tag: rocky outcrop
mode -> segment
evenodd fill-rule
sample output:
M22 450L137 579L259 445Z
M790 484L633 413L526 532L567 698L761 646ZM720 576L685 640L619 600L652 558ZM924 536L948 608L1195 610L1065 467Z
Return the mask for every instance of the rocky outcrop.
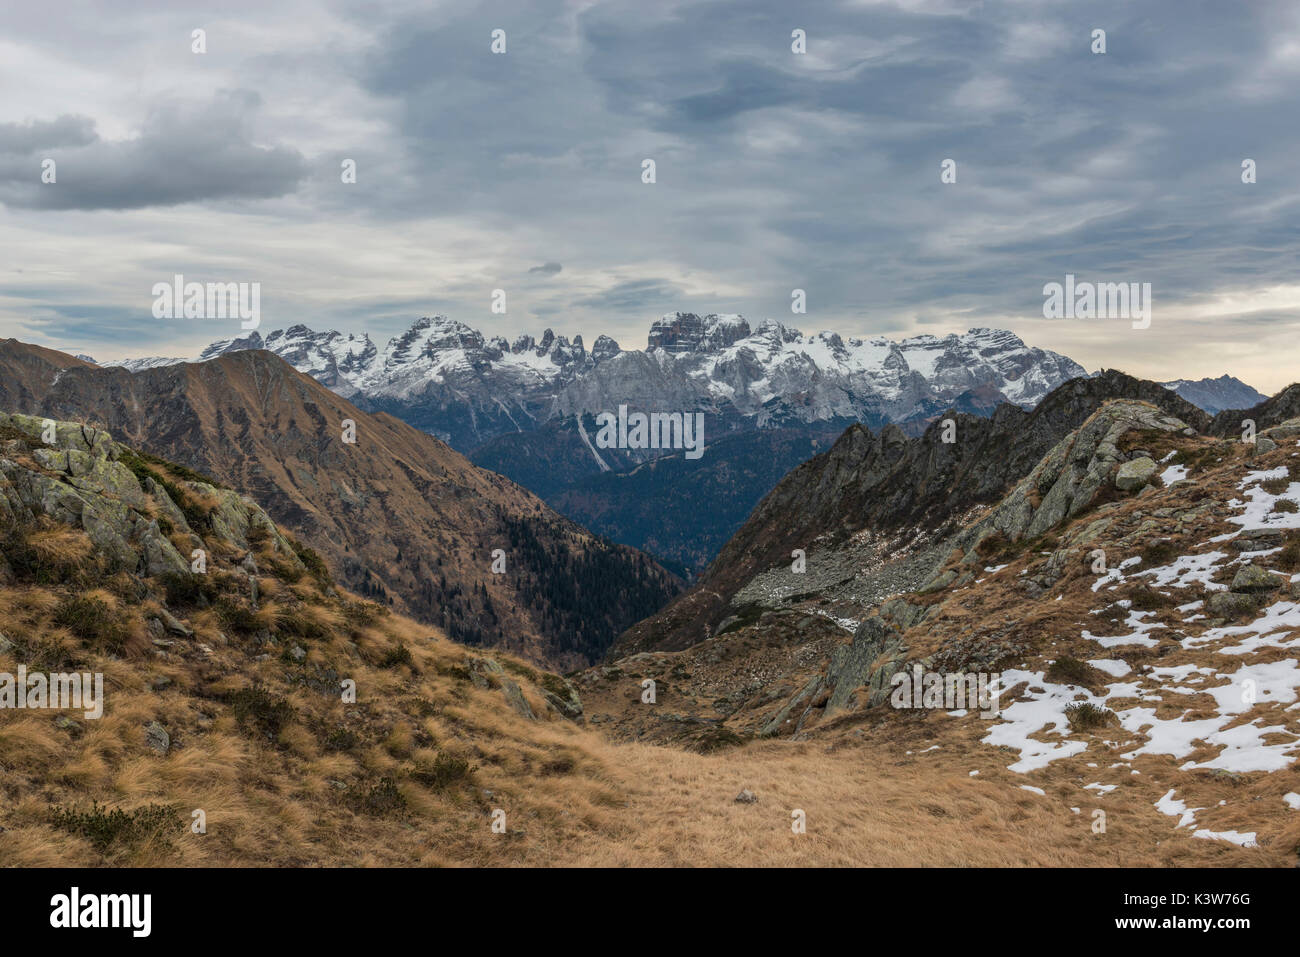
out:
M814 715L829 717L844 710L862 706L875 707L888 699L893 675L904 667L906 651L901 634L879 617L874 616L865 620L858 628L851 643L838 646L832 652L824 673L810 679L760 730L760 735L769 736L800 732Z
M29 524L42 516L83 529L95 548L115 567L153 577L190 572L190 559L183 556L175 541L182 538L185 553L204 545L160 480L163 474L151 475L128 448L115 442L107 431L71 422L60 422L29 415L0 413L0 522L9 525ZM247 497L203 482L185 481L172 487L205 503L203 514L211 532L237 549L250 550L250 534L266 539L287 564L305 569L292 546L265 513ZM127 464L128 459L141 474Z
M1156 463L1147 455L1135 452L1127 454L1120 450L1121 439L1132 430L1191 435L1195 432L1186 422L1141 401L1119 400L1103 406L1076 431L1061 440L995 508L952 540L952 550L962 553L961 564L971 565L979 561L978 545L991 536L998 535L1010 543L1038 537L1091 507L1110 481L1122 491L1134 491L1145 486L1155 473ZM953 583L959 575L950 567L936 571L922 591L934 591ZM1062 570L1067 555L1054 556L1056 578ZM940 565L951 565L952 557L950 553Z
M789 563L792 549L833 548L866 537L879 541L914 528L940 530L963 519L973 507L998 504L1012 487L1054 455L1053 474L1069 472L1058 488L1040 472L1041 489L1027 489L999 520L1013 525L1036 519L1034 534L1085 507L1072 502L1091 498L1121 458L1103 446L1092 473L1069 460L1069 446L1053 451L1108 403L1119 399L1139 405L1154 421L1163 415L1197 431L1209 426L1209 416L1159 384L1111 371L1070 381L1056 389L1031 412L1003 403L989 419L958 413L940 415L923 434L912 439L894 425L875 432L859 424L849 427L831 449L793 470L759 504L690 591L659 613L620 636L611 658L646 649L681 649L709 637L715 625L733 611L729 602L761 573ZM1083 444L1100 442L1105 436L1088 432ZM1043 511L1029 502L1042 496Z

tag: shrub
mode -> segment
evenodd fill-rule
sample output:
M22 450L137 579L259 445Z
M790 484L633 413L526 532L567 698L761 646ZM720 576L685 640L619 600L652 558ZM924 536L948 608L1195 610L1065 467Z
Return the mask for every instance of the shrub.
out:
M386 668L392 668L403 664L408 666L412 666L412 656L409 649L400 640L395 647L391 647L379 663L379 667Z
M174 606L200 606L206 603L210 603L216 599L219 591L215 583L209 576L185 572L165 573L160 579L164 589L167 603Z
M300 543L293 537L288 537L289 544L299 559L306 567L309 573L313 575L321 585L327 585L331 582L329 572L325 562L315 550Z
M1153 567L1167 564L1177 557L1178 553L1173 544L1166 540L1158 540L1150 543L1143 548L1140 553L1144 567Z
M213 605L218 619L224 627L242 634L250 634L261 627L261 622L251 604L244 599L227 596L222 596Z
M1139 611L1154 611L1174 606L1176 602L1175 598L1164 594L1147 585L1141 585L1133 588L1127 593L1131 603L1131 609Z
M417 767L410 772L410 776L419 783L436 791L441 791L459 783L470 783L477 767L471 766L468 760L458 758L440 751L431 765Z
M170 845L170 834L184 831L185 824L176 805L152 804L130 811L100 805L94 801L90 810L75 810L53 805L50 810L50 822L54 827L85 838L102 853L115 844L134 844L153 836Z
M357 804L359 809L367 813L378 815L399 811L405 808L407 804L406 799L401 793L394 778L390 776L384 776L358 797Z
M1116 723L1117 719L1116 715L1108 709L1086 702L1068 705L1065 710L1066 718L1072 730L1077 731L1086 731Z
M356 747L360 739L356 732L347 728L340 727L331 730L326 736L324 743L328 750L340 752L350 751Z
M1278 498L1273 505L1273 511L1281 513L1295 513L1300 511L1300 504L1293 500L1288 498Z
M272 695L260 687L254 686L231 693L227 699L242 730L250 731L274 741L280 732L294 717L294 710L287 700Z
M1281 551L1277 556L1276 561L1277 566L1283 570L1292 573L1300 571L1300 537L1292 537L1286 541Z

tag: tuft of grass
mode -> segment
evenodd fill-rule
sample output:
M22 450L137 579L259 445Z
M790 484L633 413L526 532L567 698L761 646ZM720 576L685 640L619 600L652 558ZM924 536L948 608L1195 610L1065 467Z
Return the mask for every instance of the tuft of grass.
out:
M259 630L263 623L250 603L241 597L221 596L213 605L218 619L224 628L246 635Z
M1286 541L1275 560L1277 567L1285 571L1293 573L1300 571L1300 536L1293 536Z
M67 630L84 643L111 654L124 654L130 635L130 630L114 608L98 596L77 594L63 598L55 608L52 617L54 624Z
M1078 659L1068 656L1061 656L1050 665L1046 672L1046 677L1056 683L1080 685L1086 687L1094 687L1102 683L1102 673L1096 668Z
M301 612L285 610L280 612L276 617L276 630L280 635L295 637L307 640L317 640L326 637L328 633L326 628L315 619Z
M1300 512L1300 505L1294 500L1287 498L1278 498L1273 505L1273 511L1280 513L1293 513Z
M1279 477L1277 478L1270 478L1260 482L1260 488L1264 491L1271 495L1280 495L1287 491L1290 485L1290 479L1287 477Z
M1177 604L1177 599L1162 593L1147 585L1140 585L1130 589L1127 596L1131 600L1131 609L1141 611L1155 611L1171 607Z
M1167 564L1177 557L1178 551L1171 542L1161 540L1149 543L1139 552L1144 567L1154 567Z
M358 810L377 816L399 812L406 808L407 801L398 788L396 780L390 776L383 776L366 790L358 793L355 802Z

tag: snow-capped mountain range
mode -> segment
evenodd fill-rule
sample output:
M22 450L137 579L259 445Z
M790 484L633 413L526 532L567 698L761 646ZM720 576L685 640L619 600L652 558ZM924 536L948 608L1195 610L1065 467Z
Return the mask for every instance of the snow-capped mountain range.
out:
M304 325L212 343L197 358L198 362L236 350L267 349L364 408L388 411L466 451L507 432L530 431L567 416L611 410L622 404L646 410L702 411L719 415L726 431L853 418L873 426L924 419L954 405L983 409L1005 400L1030 408L1061 382L1088 373L1076 362L1053 352L1030 347L1010 331L981 328L942 337L924 335L896 341L881 337L848 339L827 331L812 335L770 319L754 328L740 315L700 315L679 312L665 315L650 326L645 350L625 350L607 335L597 338L588 352L580 335L570 340L547 329L540 339L489 337L463 323L441 316L421 319L380 348L367 335L314 331ZM110 363L134 370L190 360L152 357Z

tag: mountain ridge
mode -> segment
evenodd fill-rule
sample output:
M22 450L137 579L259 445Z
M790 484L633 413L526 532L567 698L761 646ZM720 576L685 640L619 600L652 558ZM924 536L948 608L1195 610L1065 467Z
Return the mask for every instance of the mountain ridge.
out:
M539 340L522 334L510 342L444 316L422 317L380 348L366 335L317 332L304 325L215 342L202 351L200 359L249 348L265 348L370 410L388 411L466 452L500 435L538 428L557 418L603 411L623 403L667 410L710 412L720 417L714 432L795 422L811 423L848 417L876 424L927 417L968 391L996 389L999 398L1029 407L1061 382L1086 372L1066 356L1028 346L1011 332L980 327L947 336L920 335L896 341L880 336L859 339L825 331L811 335L769 318L753 328L743 316L675 312L651 323L645 350L624 350L610 337L599 336L588 353L580 335L570 340L547 329ZM181 360L152 357L112 363L130 369L151 367Z
M444 443L384 413L368 414L268 351L236 351L199 364L168 365L135 372L68 361L10 341L0 344L0 405L54 418L96 422L146 451L206 473L257 497L273 516L324 556L345 585L437 625L459 641L502 648L561 667L574 667L598 656L621 628L658 607L678 588L676 578L634 549L605 542L549 509L540 499L503 477L477 468ZM618 597L611 603L597 598L594 580L604 579ZM505 554L505 573L491 571L497 549ZM353 424L355 442L346 442L348 420Z

